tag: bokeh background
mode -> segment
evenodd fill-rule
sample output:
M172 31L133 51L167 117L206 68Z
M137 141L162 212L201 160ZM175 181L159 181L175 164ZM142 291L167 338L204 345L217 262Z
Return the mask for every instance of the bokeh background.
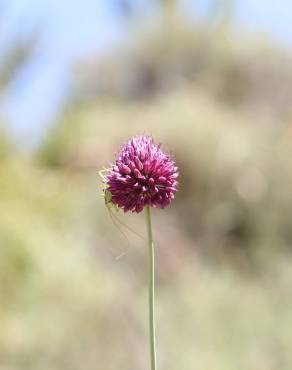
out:
M112 162L119 147L130 135L148 133L164 144L164 148L174 154L180 169L180 190L170 208L153 212L157 257L157 325L159 370L292 370L292 219L291 183L292 179L292 3L288 0L275 1L269 0L102 0L2 0L0 4L0 203L0 370L144 370L148 368L147 280L147 252L145 237L144 214L117 216L143 237L139 237L122 226L126 239L112 222L102 199L98 170Z

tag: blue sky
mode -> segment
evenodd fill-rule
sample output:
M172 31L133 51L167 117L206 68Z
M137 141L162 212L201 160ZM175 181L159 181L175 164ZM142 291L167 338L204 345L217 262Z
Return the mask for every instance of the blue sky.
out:
M12 42L15 34L24 37L37 29L39 40L35 51L31 59L20 72L9 88L7 97L1 107L10 123L10 129L12 133L22 140L26 139L29 143L34 141L42 135L44 129L54 118L65 101L70 88L72 75L71 68L74 62L79 59L93 54L105 52L125 37L125 29L123 20L118 15L114 0L2 0L4 12L2 16L0 27L0 53ZM275 38L284 43L292 44L292 0L237 0L236 17L238 26L252 30L261 29L272 34ZM212 0L183 0L185 7L191 11L202 16L207 15ZM137 5L137 10L143 12L143 8L147 2L146 0L133 0Z
M7 5L0 30L1 37L0 48L5 49L13 39L15 33L21 37L36 30L40 36L33 56L20 72L9 88L7 98L4 103L4 111L10 123L11 132L21 138L30 141L42 134L44 128L55 116L65 101L69 90L72 75L71 68L75 61L92 53L110 48L121 36L119 20L114 17L113 11L108 2L104 1L85 0L79 1L61 0L10 0Z

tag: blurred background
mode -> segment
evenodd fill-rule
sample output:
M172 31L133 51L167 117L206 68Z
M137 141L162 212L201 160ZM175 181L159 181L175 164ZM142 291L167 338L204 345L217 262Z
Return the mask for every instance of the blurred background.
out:
M138 237L125 228L127 240L112 223L102 198L98 170L113 162L118 148L130 135L151 134L175 157L180 169L180 190L170 208L153 212L157 257L157 325L159 370L292 370L292 295L292 200L291 193L292 171L292 3L288 0L275 1L269 0L62 0L1 0L0 5L0 300L0 370L144 370L148 368L147 263L144 215L117 214L118 218L144 237Z

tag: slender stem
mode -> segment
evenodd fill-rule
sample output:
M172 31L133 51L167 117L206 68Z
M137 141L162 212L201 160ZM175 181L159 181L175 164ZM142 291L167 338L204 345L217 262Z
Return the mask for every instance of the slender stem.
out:
M151 370L156 370L156 354L155 335L155 331L154 302L155 275L155 267L154 262L155 258L154 251L154 246L152 232L151 213L150 206L146 206L146 219L148 239L149 253L149 259L148 266L149 270L148 274L149 302L149 323L150 345L150 352Z

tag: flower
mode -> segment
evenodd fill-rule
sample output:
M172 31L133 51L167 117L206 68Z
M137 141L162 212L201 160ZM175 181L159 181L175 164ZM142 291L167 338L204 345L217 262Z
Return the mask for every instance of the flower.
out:
M177 179L178 175L178 170L172 157L161 150L161 144L156 145L152 137L148 136L135 136L122 146L117 156L115 165L112 166L105 177L105 182L107 186L106 190L111 193L111 202L126 212L130 211L135 212L141 212L146 205L159 208L164 208L168 206L173 198L177 190L178 183Z

